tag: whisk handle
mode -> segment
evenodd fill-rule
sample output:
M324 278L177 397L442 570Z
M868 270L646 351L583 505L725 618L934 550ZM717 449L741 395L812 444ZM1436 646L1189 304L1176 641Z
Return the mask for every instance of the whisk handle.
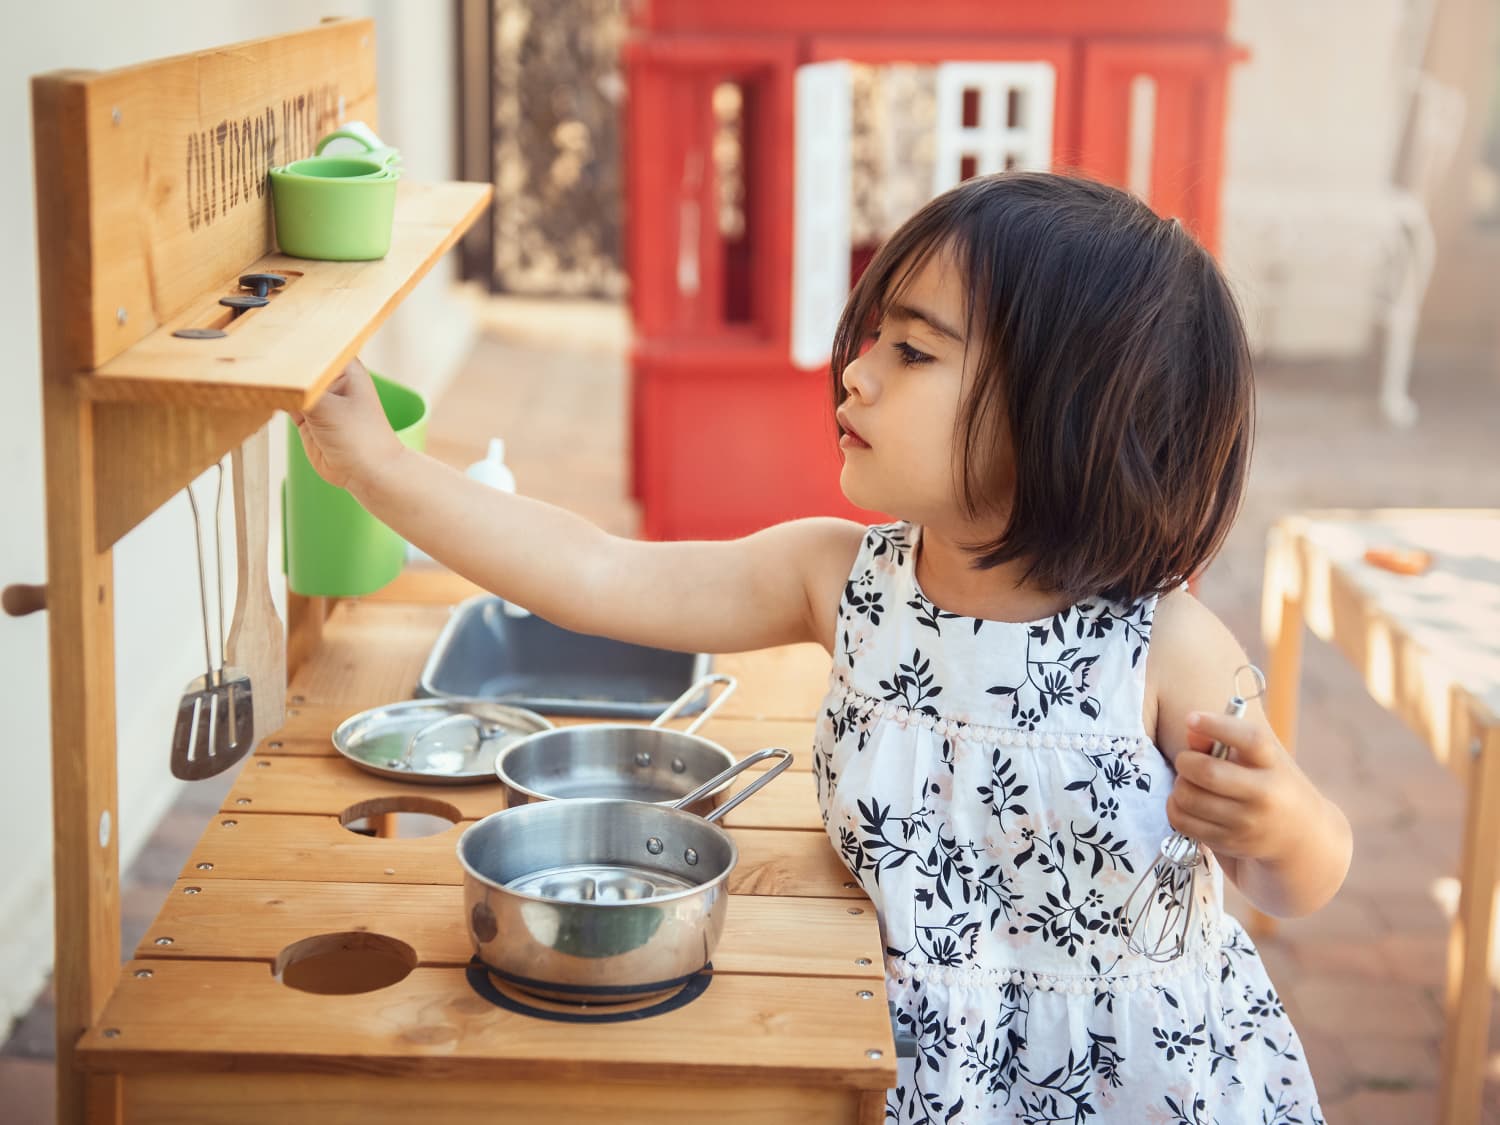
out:
M1247 704L1245 699L1237 695L1230 697L1225 710L1226 714L1234 718L1242 717L1246 709ZM1212 757L1219 759L1226 759L1229 754L1229 747L1222 742L1215 740L1209 752Z

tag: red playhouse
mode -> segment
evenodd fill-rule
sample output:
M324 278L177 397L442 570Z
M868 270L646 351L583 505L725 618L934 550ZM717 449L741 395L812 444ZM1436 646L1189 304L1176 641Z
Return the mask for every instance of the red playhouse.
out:
M1014 167L1072 169L1129 188L1215 246L1227 71L1238 52L1227 38L1229 0L949 0L919 5L904 0L639 0L624 58L629 94L626 127L627 257L635 338L631 356L632 484L650 538L720 538L741 535L790 517L857 513L839 493L837 438L830 411L827 362L833 327L851 282L881 239L925 199L966 177Z

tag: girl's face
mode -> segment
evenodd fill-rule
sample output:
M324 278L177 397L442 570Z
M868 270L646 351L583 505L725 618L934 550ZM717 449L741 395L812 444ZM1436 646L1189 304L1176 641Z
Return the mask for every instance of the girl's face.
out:
M966 516L961 500L962 466L958 441L959 410L972 381L975 348L966 348L965 333L968 317L960 274L947 254L934 253L911 278L902 292L885 306L878 332L861 356L845 368L841 378L848 396L838 410L844 461L841 477L842 491L854 504L937 529L972 530L975 523Z

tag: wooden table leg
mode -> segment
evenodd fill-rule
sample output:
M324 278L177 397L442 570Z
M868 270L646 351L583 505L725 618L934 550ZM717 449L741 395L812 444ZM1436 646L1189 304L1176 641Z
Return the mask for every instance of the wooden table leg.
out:
M1262 612L1262 637L1269 653L1265 710L1271 728L1287 751L1295 756L1303 631L1301 574L1293 535L1278 525L1269 533L1263 585ZM1257 940L1274 937L1278 927L1276 919L1252 907L1246 926Z
M1485 730L1470 776L1461 863L1459 908L1450 932L1446 996L1446 1021L1442 1053L1442 1077L1440 1121L1443 1125L1477 1125L1480 1119L1491 1000L1489 957L1494 931L1495 891L1500 865L1500 728Z

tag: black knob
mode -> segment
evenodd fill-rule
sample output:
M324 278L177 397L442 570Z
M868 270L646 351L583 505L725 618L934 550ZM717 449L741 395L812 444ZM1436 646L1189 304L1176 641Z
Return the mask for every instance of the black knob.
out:
M219 299L220 304L242 312L247 309L265 307L269 302L267 297L249 294L236 294Z
M266 297L269 292L285 285L286 279L283 275L268 273L253 273L239 277L239 283L241 287L253 290L256 296Z

